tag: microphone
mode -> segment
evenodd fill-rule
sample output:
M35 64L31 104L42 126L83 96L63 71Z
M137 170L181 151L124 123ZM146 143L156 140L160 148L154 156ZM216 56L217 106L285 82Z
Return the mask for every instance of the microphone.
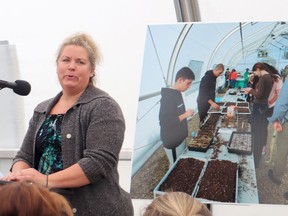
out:
M25 96L29 94L31 90L31 86L27 81L21 80L16 80L14 83L6 81L0 80L0 90L5 87L13 89L14 93L18 94L22 96Z

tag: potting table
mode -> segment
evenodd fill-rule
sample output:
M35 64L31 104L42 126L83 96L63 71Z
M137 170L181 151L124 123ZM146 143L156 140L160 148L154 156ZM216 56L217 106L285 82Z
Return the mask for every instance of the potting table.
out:
M191 157L208 161L212 159L227 160L238 163L239 167L238 172L237 187L238 185L236 196L236 202L239 203L255 204L259 203L257 184L255 168L253 154L237 154L229 152L228 151L227 145L220 145L217 150L214 144L215 144L216 140L216 136L220 136L221 139L225 141L229 141L232 132L236 130L235 128L228 129L220 128L223 130L218 130L218 134L215 134L214 141L206 152L196 151L191 150L187 147L180 157L184 158ZM246 101L246 96L241 89L229 89L222 98L221 101L224 102L241 102ZM159 186L164 180L172 170L174 166L172 166L156 187L154 190L154 197L162 194L166 192L159 191ZM236 92L236 94L233 93Z

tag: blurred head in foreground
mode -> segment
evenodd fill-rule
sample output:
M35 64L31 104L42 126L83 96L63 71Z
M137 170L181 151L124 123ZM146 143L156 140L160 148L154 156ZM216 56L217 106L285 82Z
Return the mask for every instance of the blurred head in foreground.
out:
M154 199L150 205L146 208L144 213L143 216L212 216L211 212L209 210L206 206L206 205L202 203L198 200L187 194L182 192L171 192L164 195L158 197Z
M26 216L30 215L53 216L72 216L73 214L72 210L66 199L61 195L57 193L49 191L47 188L34 184L13 182L0 187L0 201L1 199L0 208L0 216Z

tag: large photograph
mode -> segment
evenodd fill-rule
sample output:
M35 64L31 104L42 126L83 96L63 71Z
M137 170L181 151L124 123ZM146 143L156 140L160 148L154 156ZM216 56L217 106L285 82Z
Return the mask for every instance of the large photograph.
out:
M222 23L185 23L147 26L147 30L138 107L134 148L132 162L131 193L133 199L152 199L160 195L173 191L182 191L206 203L274 204L286 205L288 199L287 148L285 148L287 129L285 117L287 108L287 97L284 92L286 88L285 80L288 73L288 23L284 21L276 22L244 22Z

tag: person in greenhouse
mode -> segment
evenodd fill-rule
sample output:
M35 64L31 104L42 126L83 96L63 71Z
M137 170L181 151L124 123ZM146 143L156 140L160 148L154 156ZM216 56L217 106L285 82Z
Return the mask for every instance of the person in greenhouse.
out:
M246 69L243 75L244 79L244 87L246 88L248 84L249 79L248 74L249 76L249 68L246 68Z
M233 68L230 74L230 86L231 88L235 88L236 81L238 74L236 70L234 69Z
M247 87L245 90L245 94L251 94L254 98L253 103L253 107L250 121L251 123L251 130L254 134L254 146L253 153L254 157L255 167L258 168L260 163L263 146L265 146L267 141L267 124L266 113L268 109L268 99L273 85L272 76L267 68L264 63L259 62L253 65L252 70L259 79L255 88Z
M287 142L288 134L288 97L287 93L288 87L288 83L286 82L285 82L281 90L278 98L275 104L275 105L272 116L268 118L269 122L273 124L274 128L274 129L277 133L277 141L276 145L277 147L277 151L276 156L274 160L274 164L273 168L268 171L268 175L272 182L276 184L276 185L280 185L282 181L282 177L284 176L287 162L288 148ZM285 198L288 199L288 193L286 193Z
M191 109L186 110L182 95L182 92L186 91L191 85L193 80L195 80L195 76L192 70L187 67L183 67L178 71L176 75L175 82L172 87L166 87L161 90L160 110L159 112L160 134L162 142L171 166L176 160L178 155L182 153L185 148L185 143L183 142L188 135L188 131L187 118L193 115L194 111Z
M207 115L208 111L211 105L215 110L220 110L220 106L216 103L215 104L216 80L224 71L224 65L222 64L217 64L214 70L208 70L202 78L200 82L199 93L197 100L198 110L200 120L200 124L203 123Z
M230 82L230 78L229 80L230 76L230 72L231 73L228 67L225 72L225 88L229 88Z

